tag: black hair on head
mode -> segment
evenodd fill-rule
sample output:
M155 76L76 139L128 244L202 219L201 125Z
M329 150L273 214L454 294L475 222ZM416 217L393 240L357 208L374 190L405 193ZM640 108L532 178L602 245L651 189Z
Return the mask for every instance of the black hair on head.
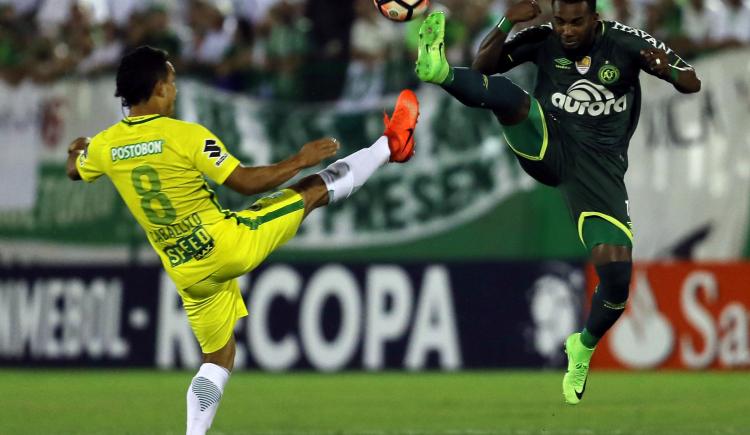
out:
M597 9L596 0L551 0L553 6L556 1L559 1L563 3L572 4L581 2L585 1L587 3L589 11L592 13L596 13L596 7Z
M115 97L121 97L123 106L130 107L146 101L150 98L156 84L160 80L166 80L168 73L167 65L168 55L166 51L148 46L140 46L123 57L118 68L116 78L116 90Z

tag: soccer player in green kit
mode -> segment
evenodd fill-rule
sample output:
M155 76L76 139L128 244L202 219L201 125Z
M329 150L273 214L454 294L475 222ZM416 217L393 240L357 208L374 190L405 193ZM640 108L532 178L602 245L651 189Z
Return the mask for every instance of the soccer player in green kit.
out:
M422 23L416 72L420 80L439 85L465 105L492 110L501 125L505 138L524 170L537 180L560 190L569 208L580 237L598 274L599 282L584 329L569 336L564 344L569 363L563 381L563 397L568 404L578 404L584 393L592 354L597 343L623 312L628 294L632 268L632 233L624 175L628 165L627 148L638 121L641 97L639 73L644 71L670 83L681 93L699 92L701 84L693 68L665 45L645 32L616 22L598 20L595 0L552 0L553 23L524 29L508 42L506 37L515 24L533 19L542 12L535 0L523 0L511 6L499 23L484 39L471 68L452 68L445 59L444 41L445 14L433 13ZM503 76L496 75L525 62L533 62L537 67L536 85L532 97Z

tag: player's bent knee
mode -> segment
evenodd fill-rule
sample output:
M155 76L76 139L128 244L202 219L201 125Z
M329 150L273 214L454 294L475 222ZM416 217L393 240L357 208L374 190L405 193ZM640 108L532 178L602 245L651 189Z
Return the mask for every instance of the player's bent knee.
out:
M215 364L225 368L230 371L233 369L234 360L236 352L236 347L234 337L230 337L229 341L219 350L203 355L203 362Z
M304 178L289 188L300 194L303 199L305 211L305 216L313 210L319 207L326 206L329 202L329 193L326 184L319 174L315 174Z
M613 309L624 309L624 305L628 298L632 272L632 263L624 261L615 261L596 266L596 271L600 282L597 291L607 307Z

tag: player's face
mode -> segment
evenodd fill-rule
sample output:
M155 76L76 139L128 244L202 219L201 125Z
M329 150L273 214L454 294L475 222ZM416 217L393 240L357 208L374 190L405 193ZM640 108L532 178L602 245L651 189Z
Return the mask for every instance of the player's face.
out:
M170 62L167 62L168 73L167 78L165 84L165 94L166 106L164 115L168 116L172 116L174 113L175 104L177 92L176 83L176 75L175 70L173 66Z
M562 45L565 50L573 51L586 46L592 41L598 18L598 14L593 13L589 10L587 2L583 1L575 3L567 3L560 1L553 2L553 26L560 39Z

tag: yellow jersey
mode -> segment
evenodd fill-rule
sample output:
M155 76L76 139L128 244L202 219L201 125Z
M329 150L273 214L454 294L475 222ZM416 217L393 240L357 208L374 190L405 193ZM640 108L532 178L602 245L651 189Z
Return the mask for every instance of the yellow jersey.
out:
M186 288L210 275L220 262L217 258L217 236L222 222L235 214L221 208L203 175L221 185L239 164L218 138L203 126L158 115L147 115L138 117L128 117L93 137L86 151L80 155L77 161L78 172L83 180L90 183L105 174L110 178L132 214L144 230L150 243L160 257L165 269L179 288Z

